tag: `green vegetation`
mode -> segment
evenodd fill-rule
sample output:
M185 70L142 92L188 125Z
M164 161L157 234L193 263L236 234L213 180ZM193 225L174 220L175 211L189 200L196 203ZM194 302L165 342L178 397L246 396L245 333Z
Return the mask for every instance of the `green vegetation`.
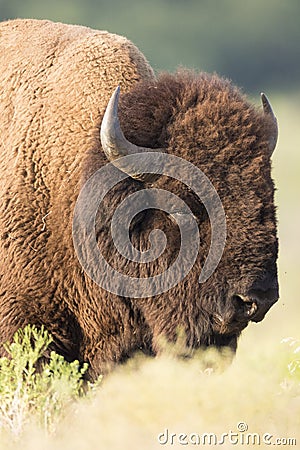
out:
M43 327L39 330L33 326L28 326L15 334L13 342L5 347L9 357L0 357L0 427L7 429L15 436L21 435L24 428L33 416L37 423L47 432L52 432L57 424L61 420L66 408L83 394L83 376L87 369L86 363L81 369L77 360L71 363L66 362L63 357L51 351L49 362L45 363L38 372L36 367L40 359L51 343L53 339Z
M35 372L34 365L43 352L51 342L51 338L45 330L38 330L34 327L26 327L24 331L19 331L15 336L13 343L6 347L12 359L0 358L0 449L17 450L21 444L23 449L119 449L158 448L158 434L175 433L174 444L180 433L191 434L214 433L219 440L222 434L230 431L237 432L240 440L244 432L240 432L240 423L247 427L249 433L255 433L261 441L267 432L273 444L277 438L299 440L300 410L300 369L299 364L300 340L288 338L269 347L262 346L254 352L242 350L241 355L223 372L224 358L212 350L196 354L192 360L181 360L174 357L178 349L174 348L155 360L138 356L106 378L88 397L83 397L83 386L82 377L87 367L80 368L76 361L70 364L54 353L40 372ZM204 369L203 360L211 365ZM89 385L85 390L92 392Z

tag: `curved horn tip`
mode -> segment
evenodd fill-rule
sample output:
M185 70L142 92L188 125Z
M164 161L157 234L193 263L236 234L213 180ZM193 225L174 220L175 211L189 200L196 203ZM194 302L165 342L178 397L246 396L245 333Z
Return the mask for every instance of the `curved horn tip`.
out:
M265 113L268 114L272 115L274 118L275 116L273 112L270 102L268 99L268 97L262 91L261 94L260 94L263 107Z
M112 97L117 99L118 101L121 89L119 84L114 91L114 92L112 96Z
M109 101L107 106L107 110L109 110L111 107L114 116L117 116L118 111L118 107L120 94L120 85L118 85L112 94Z
M261 93L261 99L263 107L264 114L269 116L271 119L273 123L272 131L270 136L269 137L269 147L271 154L272 154L276 146L277 141L278 137L278 126L276 117L273 111L270 103L267 97L264 93Z

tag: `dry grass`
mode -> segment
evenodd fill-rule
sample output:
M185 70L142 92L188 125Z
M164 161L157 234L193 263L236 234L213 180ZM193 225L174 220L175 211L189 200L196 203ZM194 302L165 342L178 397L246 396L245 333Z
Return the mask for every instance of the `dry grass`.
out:
M198 357L188 363L166 357L157 360L137 359L119 370L106 379L93 400L82 400L59 427L55 436L46 438L42 431L32 425L27 427L22 437L22 449L127 449L133 450L143 448L152 449L164 447L158 443L158 435L168 429L169 433L177 433L173 444L165 447L182 448L177 440L180 433L191 434L215 433L219 440L222 434L231 430L237 432L237 424L241 422L248 423L248 433L258 433L261 439L266 432L277 438L292 438L300 440L300 395L299 380L287 379L287 355L285 345L265 346L252 341L250 348L245 339L233 364L224 373L212 373L207 370L203 372ZM18 448L18 443L11 443L11 436L2 436L2 442L7 450ZM243 433L238 433L238 440ZM223 448L230 448L229 444Z
M279 205L280 269L281 300L271 311L261 324L254 324L244 331L237 354L232 364L222 373L205 371L200 362L203 356L199 355L186 363L167 356L154 360L138 357L106 378L93 399L79 401L58 427L55 436L48 436L32 422L24 431L21 442L14 442L11 435L3 431L0 435L0 448L11 450L20 448L24 450L47 449L63 450L96 449L141 449L201 447L193 444L183 445L177 441L188 439L191 433L215 433L220 438L221 434L231 431L237 432L237 423L246 422L249 431L238 433L239 444L210 445L205 448L270 448L267 444L242 446L241 439L248 433L259 433L262 440L263 433L271 433L271 448L276 438L296 438L298 444L287 448L300 448L300 376L289 376L288 363L297 357L292 348L279 342L288 335L300 339L299 322L300 305L299 298L299 258L300 250L299 227L300 221L299 198L299 177L300 161L298 125L300 121L300 94L296 94L292 99L272 98L272 104L277 113L280 125L280 142L274 157L274 174L278 185L277 201ZM172 433L177 433L172 444L160 445L156 437L167 429ZM180 432L188 435L179 437Z

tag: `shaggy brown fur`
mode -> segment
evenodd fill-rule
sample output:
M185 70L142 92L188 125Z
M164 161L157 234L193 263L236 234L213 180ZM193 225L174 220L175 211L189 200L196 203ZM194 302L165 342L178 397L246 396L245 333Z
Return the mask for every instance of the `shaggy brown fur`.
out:
M1 232L0 341L9 340L17 329L29 323L46 326L54 338L53 348L70 360L77 359L90 363L90 379L111 365L126 359L139 349L149 354L157 354L161 337L174 340L179 327L184 330L189 348L211 345L236 347L237 337L248 322L243 315L243 305L233 296L237 293L247 294L251 288L272 294L274 302L278 295L276 263L277 253L276 226L268 140L271 124L261 111L251 106L238 90L227 81L216 76L183 72L173 75L163 74L157 80L142 54L125 38L86 28L33 20L19 20L0 24L1 148L0 160L1 188L0 225ZM168 292L149 299L127 299L104 291L91 281L80 266L74 251L72 240L72 222L74 206L82 184L88 177L107 162L99 141L99 127L109 96L119 83L126 94L121 97L120 120L126 137L136 144L153 148L165 147L168 152L189 160L203 171L213 183L222 201L226 213L228 233L224 254L216 271L202 286L197 281L207 254L210 241L210 226L206 211L200 201L179 182L163 177L155 185L175 192L188 203L198 220L201 246L196 264L186 279ZM141 182L128 178L113 189L106 197L97 220L98 244L107 260L128 274L143 276L160 272L172 262L178 253L179 230L165 213L151 210L145 212L131 230L132 243L139 249L147 248L149 231L159 227L168 237L168 247L156 263L139 266L123 260L113 247L109 230L111 217L116 207L128 194L144 188Z

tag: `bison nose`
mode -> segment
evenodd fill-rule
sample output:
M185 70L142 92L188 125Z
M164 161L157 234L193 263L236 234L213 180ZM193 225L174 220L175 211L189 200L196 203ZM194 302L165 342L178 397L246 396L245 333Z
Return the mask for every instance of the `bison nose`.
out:
M252 321L257 322L261 321L265 315L275 302L276 303L279 297L278 293L278 289L269 289L265 291L258 289L251 289L248 294L252 301L256 303L257 307L257 311L253 315L249 316Z
M253 284L251 288L244 294L236 294L233 296L233 300L237 307L242 313L245 318L252 321L257 322L261 321L264 317L273 304L277 301L279 297L278 292L278 285L277 280L273 280L272 283L264 284L260 282Z

